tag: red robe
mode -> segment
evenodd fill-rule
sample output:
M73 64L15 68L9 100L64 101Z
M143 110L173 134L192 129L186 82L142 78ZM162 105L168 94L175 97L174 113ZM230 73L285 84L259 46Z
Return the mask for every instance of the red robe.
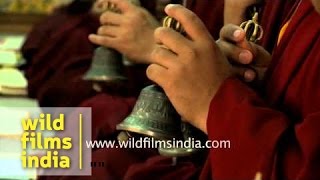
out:
M220 30L223 25L224 17L223 19L224 7L224 0L188 0L187 3L188 1L187 7L194 12L195 12L204 23L211 34L215 39L218 39Z
M22 48L22 52L28 64L25 67L26 77L28 81L28 92L30 97L38 99L40 106L76 106L85 99L95 94L91 87L91 83L82 80L82 76L90 66L92 54L95 47L88 39L88 35L95 32L99 25L98 18L88 13L70 14L65 10L61 10L52 15L36 26L34 28L28 36L26 41Z
M264 4L263 3L263 8L262 15L260 15L259 20L264 32L262 40L259 42L264 48L270 52L272 52L272 51L275 46L277 42L278 37L276 36L279 34L274 32L279 32L280 29L285 22L285 21L299 3L299 0L285 0L287 1L279 0L266 0Z
M239 80L232 78L226 80L211 103L207 123L209 138L213 140L231 140L231 149L212 149L206 166L211 172L203 172L203 177L221 180L254 179L256 172L261 172L265 180L271 179L278 180L320 180L320 136L319 132L320 124L320 41L320 16L314 9L309 0L303 0L297 11L292 18L288 28L279 45L274 51L273 60L267 75L264 88L265 92L260 95L251 89Z
M196 157L179 159L177 166L172 166L172 159L158 155L157 150L147 149L137 149L133 150L129 149L102 149L93 152L93 161L105 162L106 167L102 168L93 168L93 175L90 177L54 177L46 178L42 177L42 179L79 179L92 179L96 180L105 179L134 179L166 179L170 180L174 178L181 179L198 179L206 157ZM80 106L88 107L92 107L93 111L92 123L93 125L93 139L115 139L119 132L115 128L130 112L134 104L133 98L121 97L104 93L105 94L100 94L81 103ZM214 0L212 1L189 1L189 7L197 13L209 28L214 37L218 37L219 31L222 26L223 20L223 0ZM129 79L129 84L130 95L135 95L137 90L149 83L145 79L145 70L142 66L141 69L127 68L127 72ZM206 17L206 13L210 12L210 16ZM141 70L143 70L143 75L141 74ZM212 11L212 6L215 9Z

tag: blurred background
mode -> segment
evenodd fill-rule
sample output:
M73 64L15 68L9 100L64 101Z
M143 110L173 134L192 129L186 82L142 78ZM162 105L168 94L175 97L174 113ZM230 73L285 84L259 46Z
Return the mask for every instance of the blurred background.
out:
M51 15L56 9L69 4L72 0L0 0L0 110L0 174L8 170L6 167L20 174L24 174L19 161L10 161L10 165L8 159L20 157L21 151L20 153L21 146L19 141L21 133L20 124L20 120L25 116L27 112L16 112L14 117L10 117L10 121L5 117L9 117L4 112L11 107L38 107L38 102L34 99L28 97L28 92L27 88L28 84L25 75L25 69L21 68L26 64L26 60L22 54L21 49L33 27L35 25L43 21ZM34 179L36 176L35 171L26 171L24 177L4 176L0 176L0 179Z

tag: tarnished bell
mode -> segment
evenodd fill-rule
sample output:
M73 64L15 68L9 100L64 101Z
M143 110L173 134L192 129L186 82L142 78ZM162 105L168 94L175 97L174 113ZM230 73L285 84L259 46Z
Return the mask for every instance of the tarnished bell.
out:
M160 87L156 85L152 85L145 88L141 91L140 95L136 104L132 112L122 123L117 126L117 129L129 132L133 132L139 134L150 136L154 138L163 140L176 138L177 139L183 139L181 131L181 122L179 116L172 105L168 98ZM170 17L166 17L163 21L163 27L167 27L172 28L181 33L184 30L179 22ZM121 133L118 137L119 140L125 140L126 133Z
M204 152L202 151L204 150L200 148L182 147L169 147L171 148L163 147L159 147L158 150L159 154L163 156L174 157L183 157L190 156ZM206 139L207 141L206 135L201 131L190 124L189 123L181 122L181 131L183 135L183 139L189 143L190 143L190 146L194 141L205 142ZM201 144L202 147L205 144Z
M95 51L91 66L87 73L84 75L83 79L86 80L101 82L120 81L128 79L123 75L123 72L122 55L116 51L115 50L103 47L98 47Z
M84 80L99 81L101 82L120 81L128 79L124 76L123 71L124 68L123 61L127 61L127 58L122 56L121 54L116 51L112 49L103 47L101 46L96 49L94 55L91 67L90 68L83 78ZM103 4L102 5L101 9L97 10L97 12L112 11L111 12L121 13L121 12L114 3L108 2L107 2ZM140 1L138 0L127 0L136 6L140 6Z
M155 85L152 85L147 87L142 90L135 106L132 112L121 124L117 125L117 130L127 131L152 137L156 139L167 139L178 138L182 139L182 135L181 130L179 116L173 107L168 98L160 87Z

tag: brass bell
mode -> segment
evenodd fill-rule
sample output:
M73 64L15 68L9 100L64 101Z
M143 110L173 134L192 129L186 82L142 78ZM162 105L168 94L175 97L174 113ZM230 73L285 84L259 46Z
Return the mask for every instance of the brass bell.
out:
M103 46L96 48L90 69L87 72L82 79L86 80L98 82L107 82L122 81L127 79L123 74L123 72L122 55L113 49L102 47Z
M88 80L98 82L113 82L122 81L128 79L124 76L123 72L124 66L123 61L128 61L127 58L122 56L121 54L114 50L109 48L104 47L100 46L102 47L99 47L95 50L93 59L92 64L90 68L83 78L84 80ZM117 13L121 13L121 12L114 3L108 2L104 3L103 3L100 11L109 11ZM137 0L128 0L134 5L139 6L141 1ZM94 89L100 89L97 91L101 91L99 85L95 84L94 85Z
M163 140L176 138L177 139L183 139L181 131L181 122L179 116L175 110L173 106L164 92L158 85L152 85L147 87L142 90L135 106L131 114L121 123L117 127L118 130L121 130L135 133L150 136L154 138ZM173 28L181 33L183 31L181 26L179 22L170 17L166 17L163 21L163 26ZM123 137L124 133L120 133L121 137L117 136L119 140L124 139Z
M181 122L181 129L183 136L184 141L189 141L188 144L191 145L199 142L201 146L201 148L189 147L173 147L173 146L169 148L167 147L159 147L158 150L159 154L163 156L172 157L183 157L190 156L205 152L202 147L204 146L203 141L204 143L207 139L206 135L201 131L190 124L189 123Z
M140 134L152 137L156 139L164 140L169 139L177 138L182 139L179 116L173 107L168 98L160 87L155 85L152 85L147 87L142 90L133 110L131 114L121 123L115 127L119 130Z
M263 36L263 30L261 26L261 25L258 24L258 12L255 12L251 20L241 23L240 27L244 29L246 33L246 38L250 41L255 43L260 40Z

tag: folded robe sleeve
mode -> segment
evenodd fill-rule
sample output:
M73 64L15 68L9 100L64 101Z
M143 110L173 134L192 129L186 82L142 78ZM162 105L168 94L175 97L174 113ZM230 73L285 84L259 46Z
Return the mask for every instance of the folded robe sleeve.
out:
M231 149L211 149L210 156L210 163L213 179L221 180L238 179L253 179L258 172L262 173L264 179L306 179L310 180L315 179L320 179L319 165L320 161L319 155L320 145L320 135L319 131L320 119L320 111L309 114L297 123L292 123L293 121L285 114L267 106L265 102L252 90L240 81L236 79L231 78L226 80L212 101L207 121L207 125L208 135L210 140L231 140ZM289 147L298 147L296 151L291 151ZM316 89L311 90L318 92L320 88ZM287 162L296 162L289 164Z

